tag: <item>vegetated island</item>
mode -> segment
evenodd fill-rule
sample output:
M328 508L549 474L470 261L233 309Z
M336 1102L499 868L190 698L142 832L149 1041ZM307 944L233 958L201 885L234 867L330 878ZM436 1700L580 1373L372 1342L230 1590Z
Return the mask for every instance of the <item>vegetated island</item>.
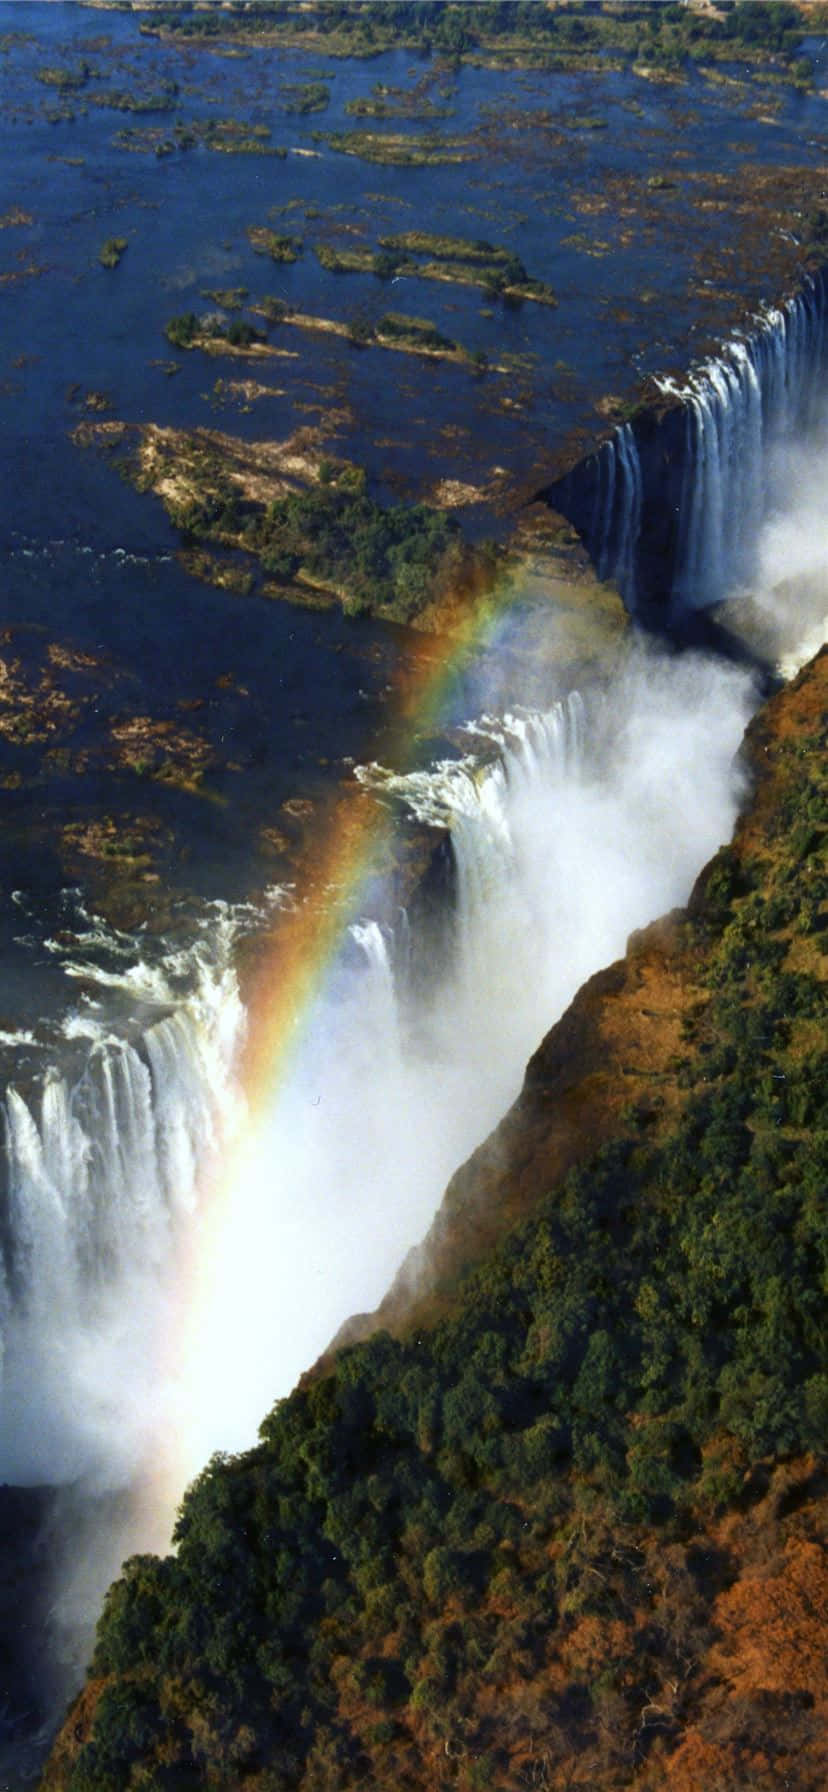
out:
M414 136L407 133L376 132L365 129L354 129L346 132L320 133L321 138L335 151L381 165L401 167L422 167L461 164L470 160L478 153L467 140L450 138L433 134Z
M255 568L265 575L264 592L306 603L340 603L349 616L370 610L382 618L428 628L492 576L496 557L492 548L472 550L451 514L428 504L381 506L368 495L364 470L348 462L336 462L322 453L320 432L302 429L283 442L251 442L213 430L182 430L149 424L132 429L118 422L83 422L74 431L77 441L101 445L121 458L122 469L137 486L160 497L172 522L184 534L186 563L199 575L246 595L253 589Z
M550 284L530 274L515 252L485 240L414 230L380 237L377 248L317 242L313 249L322 268L336 274L372 274L383 282L408 277L478 287L490 298L517 305L527 300L551 307L557 306L557 297ZM329 331L364 346L372 344L468 363L475 371L505 371L480 350L470 352L427 320L392 312L371 321L360 314L349 319L329 319L302 312L285 300L272 297L253 306L269 326L284 325ZM219 317L202 317L190 312L169 319L165 333L175 348L199 348L212 353L223 352L223 345L236 349L254 349L267 341L267 334L246 320L235 319L229 325ZM246 233L254 251L278 264L294 264L305 252L304 238L263 226L251 226Z
M128 246L128 239L121 237L108 237L101 247L98 258L101 266L110 270L118 267Z
M508 372L508 366L490 362L484 351L469 351L439 329L428 319L390 311L374 321L358 312L345 321L291 308L286 301L271 297L257 301L252 310L270 324L340 336L359 348L373 346L465 365L475 372ZM175 349L193 349L214 355L230 353L264 356L281 352L270 345L267 332L247 319L234 317L228 322L216 314L202 317L192 312L171 317L164 332ZM278 251L273 259L287 261L298 258L295 251ZM321 250L320 259L327 268L333 264ZM295 240L280 237L279 244Z
M380 505L368 493L365 469L328 454L324 429L306 426L282 441L252 441L213 429L189 430L84 418L73 431L75 441L113 457L129 482L159 498L182 537L181 561L194 576L244 597L257 593L314 608L340 606L349 617L370 614L427 634L466 637L473 614L481 627L506 604L519 604L522 622L521 678L542 681L552 665L571 682L616 650L630 620L613 582L599 582L572 528L542 503L526 507L506 543L470 541L449 507L457 501L486 500L487 494L442 481L436 491L445 503ZM556 624L550 641L549 604L555 606Z
M826 1235L825 867L828 649L753 720L746 741L756 787L734 839L702 872L687 908L631 937L626 958L591 979L531 1060L520 1099L493 1136L454 1178L413 1276L402 1276L377 1316L355 1322L311 1375L264 1420L257 1449L209 1464L183 1501L173 1558L134 1557L107 1597L88 1683L72 1707L43 1781L44 1792L104 1792L147 1785L316 1792L362 1788L590 1787L593 1792L694 1792L714 1786L816 1792L822 1781L826 1691L819 1669L826 1601L824 1444L828 1403L818 1292Z
M556 295L548 283L529 275L521 259L511 251L482 239L475 240L420 231L410 231L381 237L378 248L341 248L325 243L316 245L315 252L322 266L335 273L372 273L383 280L413 275L419 278L481 287L490 297L520 302L526 299L552 306L558 305Z

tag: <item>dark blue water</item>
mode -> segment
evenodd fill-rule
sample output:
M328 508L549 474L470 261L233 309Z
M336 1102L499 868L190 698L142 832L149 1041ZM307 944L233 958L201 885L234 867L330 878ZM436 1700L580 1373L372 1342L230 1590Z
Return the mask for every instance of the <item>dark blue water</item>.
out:
M65 386L75 378L113 392L119 416L207 422L214 380L239 366L187 357L173 382L152 362L166 357L162 326L175 311L204 308L204 288L244 283L253 302L270 292L321 316L377 315L391 307L427 317L471 350L530 357L526 379L478 381L462 368L419 363L284 331L293 359L268 364L267 379L285 394L233 420L241 433L288 433L320 398L345 410L336 447L368 463L374 481L420 491L440 472L482 477L495 461L528 466L545 449L548 456L575 415L555 372L563 361L583 392L607 391L631 363L658 368L686 342L692 311L686 291L697 241L687 240L685 164L697 172L820 156L821 102L783 91L782 111L768 124L746 115L744 99L697 77L677 88L614 72L597 78L473 69L439 72L404 51L356 63L267 50L238 55L168 46L140 35L140 16L23 2L0 7L0 29L34 33L35 41L6 51L0 149L9 198L32 213L32 226L2 233L3 267L19 251L48 272L2 294L9 357L36 349L44 359L25 379L25 434L61 429ZM480 290L405 278L393 283L323 271L311 250L315 241L374 246L381 236L411 227L489 238L512 249L561 295L561 310L487 304ZM159 157L118 147L124 129L170 137L175 125L230 117L270 127L272 142L292 151L285 160L193 149ZM457 166L392 168L335 152L319 135L356 127L458 143L467 159ZM430 74L427 98L452 112L449 118L349 118L345 106L382 85L409 93ZM277 267L251 251L246 230L265 223L304 237L306 250L297 264ZM652 216L625 241L625 180L641 185L667 169L679 187L650 197ZM129 114L93 103L108 92L160 93L166 82L179 88L172 112ZM324 113L292 115L286 87L322 72L332 98ZM95 71L82 89L62 96L35 78L47 66L77 68L84 58ZM115 275L97 267L98 249L110 233L129 237L129 253ZM642 329L640 291L659 297ZM610 212L590 209L603 194L611 199ZM520 386L514 415L502 406ZM603 244L612 250L610 283ZM591 117L605 128L580 128Z
M141 34L141 15L17 0L0 6L0 130L0 429L2 625L11 632L1 650L37 677L53 641L93 655L103 667L94 702L85 701L65 759L0 741L0 805L4 817L0 941L15 931L9 892L20 885L53 895L78 872L60 846L62 829L90 818L149 816L164 831L163 878L182 894L244 896L285 871L304 836L288 823L286 864L261 849L260 827L285 827L283 804L299 795L322 809L355 760L372 754L393 716L392 683L412 645L400 631L216 590L189 577L177 559L178 541L158 500L132 490L107 458L70 440L91 391L103 394L117 420L218 428L251 439L283 439L300 426L319 426L332 450L367 466L371 489L384 500L428 496L443 477L485 485L504 468L509 496L499 517L484 502L468 511L469 530L503 531L561 447L588 419L596 393L628 388L632 374L686 360L698 308L689 295L705 227L719 241L720 217L688 234L686 172L820 158L822 103L782 90L782 107L769 124L749 115L757 97L694 77L679 88L613 72L593 77L441 67L403 51L360 62L268 50L237 54L167 45ZM478 378L468 369L284 327L270 338L285 354L257 363L171 352L163 327L174 313L212 308L209 288L246 286L249 306L274 293L304 312L341 319L393 309L424 317L469 349L481 349L507 371ZM375 246L383 235L414 228L491 240L512 249L559 294L560 308L502 305L475 288L405 277L392 283L323 270L313 244ZM212 746L213 762L196 794L112 768L111 726L145 715L193 728ZM324 134L354 128L437 138L465 155L459 165L389 168L336 152ZM203 146L156 155L176 127L229 118L266 126L288 157L218 154ZM450 116L357 119L345 109L381 84L444 107ZM300 260L286 267L253 252L247 233L256 224L297 233L306 245ZM332 97L323 113L292 113L290 84L323 77ZM121 112L99 102L115 92L173 97L169 110ZM63 92L37 78L46 68L80 69L91 67L84 86ZM667 169L676 187L649 196L646 218L635 211L648 178ZM250 374L273 391L247 405L227 385ZM109 235L129 240L120 267L102 269L98 252Z
M73 1074L86 1042L59 1039L60 1015L91 994L64 974L97 896L101 868L70 843L94 825L153 840L152 871L129 892L123 937L150 962L161 935L182 937L207 900L254 898L303 867L354 761L391 752L397 674L417 655L439 662L440 648L374 623L219 591L187 575L161 503L132 489L108 458L71 440L92 391L106 396L108 417L281 440L308 424L319 427L332 451L366 465L371 490L384 499L427 496L447 476L487 486L498 467L509 492L501 515L484 502L469 512L469 528L497 533L513 524L519 499L544 482L563 442L594 426L596 395L628 390L635 374L684 367L701 331L695 288L706 246L721 247L722 216L696 217L694 174L820 161L825 155L822 103L784 90L769 123L754 116L757 95L692 78L678 89L611 72L599 77L441 68L405 52L352 63L275 50L236 55L166 45L140 34L141 15L16 0L0 5L0 681L73 699L72 720L28 743L14 738L15 699L0 695L0 1071L27 1094L52 1060ZM466 367L420 360L286 327L270 337L286 353L260 363L171 352L163 328L173 314L213 308L208 288L246 286L250 308L270 294L323 319L413 313L507 370L478 378ZM376 246L382 236L413 229L487 239L511 249L559 294L559 309L496 302L474 287L326 273L313 244ZM144 717L193 733L211 752L200 787L188 789L115 763L112 732ZM324 134L356 127L461 145L461 163L400 169L337 153ZM179 127L230 118L267 127L287 158L218 154L203 146L156 155ZM357 120L345 108L380 84L412 94L424 80L426 97L451 115ZM302 236L306 249L294 266L276 266L252 250L247 231L261 224ZM332 96L324 113L293 114L288 84L323 78ZM174 97L169 109L124 113L99 102L116 92ZM63 93L37 78L47 67L77 68L92 65L84 86ZM777 296L766 268L742 268L739 288L752 302ZM98 252L110 235L129 240L120 267L102 269ZM273 390L247 404L228 385L251 374ZM467 714L471 690L458 679L452 717ZM666 171L675 185L652 193L646 182ZM423 738L420 757L446 752L445 743ZM498 689L512 703L521 692L505 673ZM56 647L74 657L70 671L49 655ZM103 1019L127 1024L114 999ZM823 41L811 46L818 69L826 64Z

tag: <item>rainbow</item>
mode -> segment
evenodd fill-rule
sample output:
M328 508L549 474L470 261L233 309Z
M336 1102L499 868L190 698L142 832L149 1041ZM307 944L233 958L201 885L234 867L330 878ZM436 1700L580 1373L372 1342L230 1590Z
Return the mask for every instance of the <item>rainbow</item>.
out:
M159 1454L158 1474L177 1501L186 1480L203 1464L216 1442L211 1430L212 1409L233 1400L233 1388L220 1386L235 1375L237 1389L249 1379L236 1334L250 1332L249 1352L255 1355L253 1310L268 1299L266 1275L258 1294L250 1287L250 1255L260 1234L262 1254L274 1247L263 1240L272 1228L273 1166L277 1160L268 1156L268 1126L288 1082L291 1069L341 947L347 926L360 909L360 894L381 858L393 825L386 809L356 780L339 797L327 819L324 842L316 844L306 888L292 910L282 910L248 1001L248 1034L240 1068L244 1116L210 1186L203 1191L179 1271L175 1320L163 1351L177 1389L166 1421L173 1439ZM399 668L393 700L393 723L382 743L383 754L404 770L413 763L416 738L439 727L459 677L476 655L495 646L517 596L514 577L479 598L464 623L448 637L423 636ZM250 1416L253 1430L273 1397L264 1393ZM240 1230L247 1240L247 1255L234 1260ZM240 1220L239 1209L246 1204L249 1216Z
M286 925L282 916L277 942L252 997L250 1034L242 1076L251 1111L255 1115L273 1096L342 942L345 927L359 908L360 893L381 856L381 847L392 829L387 812L362 786L355 784L342 794L327 827L327 839L315 853L311 889ZM437 730L460 675L474 655L492 647L515 599L515 583L503 580L481 600L450 637L421 636L416 651L398 670L393 702L394 721L383 747L394 765L407 769L413 762L416 737Z

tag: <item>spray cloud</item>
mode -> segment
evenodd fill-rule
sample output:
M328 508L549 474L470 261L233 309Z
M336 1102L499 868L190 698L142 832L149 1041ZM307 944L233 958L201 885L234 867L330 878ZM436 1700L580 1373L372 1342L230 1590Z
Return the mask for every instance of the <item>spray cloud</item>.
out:
M110 1501L111 1524L95 1523L77 1573L63 1585L64 1622L75 1637L93 1618L103 1588L129 1547L163 1546L176 1497L212 1451L251 1444L261 1416L329 1342L346 1316L377 1304L406 1253L424 1234L452 1171L495 1124L519 1087L527 1058L587 975L622 952L630 930L684 899L700 866L731 832L741 792L733 758L756 695L749 673L695 654L677 658L636 645L605 690L540 714L487 715L483 691L465 762L390 781L366 772L399 803L451 822L459 897L449 967L440 987L404 992L390 939L370 919L355 923L307 1021L301 1049L228 1158L237 1101L233 1062L242 1024L229 921L185 963L146 967L143 940L110 942L116 969L99 971L94 1001L79 1002L64 1031L89 1036L90 1064L73 1083L56 1067L44 1078L41 1106L19 1092L6 1101L7 1142L13 1171L11 1266L6 1288L1 1478L66 1484L77 1511L92 1496ZM824 616L827 554L821 493L828 448L777 462L777 508L762 532L759 557L764 620L784 614L786 652ZM133 992L146 1016L142 1047L114 1026L108 1001Z

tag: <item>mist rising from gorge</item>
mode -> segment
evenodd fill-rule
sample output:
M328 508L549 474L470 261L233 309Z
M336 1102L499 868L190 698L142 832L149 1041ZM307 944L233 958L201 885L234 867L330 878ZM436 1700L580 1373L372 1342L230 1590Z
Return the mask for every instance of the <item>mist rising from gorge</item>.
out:
M192 1470L215 1448L235 1450L251 1442L260 1417L324 1348L346 1316L376 1306L408 1249L424 1234L452 1172L494 1125L517 1093L528 1056L588 975L623 951L629 931L685 898L698 868L732 830L742 785L732 762L754 697L749 675L701 658L665 659L644 647L634 649L606 692L585 704L578 745L565 734L525 757L507 743L501 760L469 777L465 808L453 818L458 891L451 962L439 988L396 995L392 945L374 933L353 938L316 1005L296 1060L251 1129L208 1245L178 1424L180 1438L189 1427ZM451 803L451 772L433 771L434 799Z
M463 781L461 768L446 766L390 781L397 804L450 824L458 879L450 962L436 987L407 988L398 940L354 939L313 1010L300 1054L264 1112L255 1116L207 1254L211 1262L191 1335L186 1405L193 1468L214 1448L244 1448L274 1397L287 1392L348 1316L376 1307L409 1248L424 1235L452 1172L494 1126L519 1090L527 1058L588 976L623 952L630 931L684 900L700 868L731 833L745 787L736 757L746 722L760 698L753 674L695 652L678 657L637 637L600 691L584 691L582 708L551 711L537 722L504 710L501 692L481 683L469 750L500 743L499 757ZM828 526L823 499L828 466L828 429L823 415L806 443L778 442L771 457L768 506L756 545L752 591L724 609L749 651L790 675L825 639L828 608Z
M818 428L807 443L778 445L773 460L773 503L759 539L753 588L746 601L734 606L736 627L744 633L745 639L789 677L816 652L828 636L828 510L825 499L828 470L828 418L823 414Z
M731 832L743 786L733 761L755 694L749 673L698 655L668 656L641 643L631 648L606 688L540 714L490 715L484 689L466 760L402 780L396 802L430 803L452 819L458 879L447 966L439 979L412 984L405 972L405 929L393 940L367 918L350 929L304 1022L298 1047L268 1098L202 1167L201 1179L172 1210L162 1177L153 1182L149 1143L127 1189L117 1183L128 1141L149 1138L137 1127L134 1085L122 1083L121 1156L113 1145L112 1200L135 1205L120 1217L130 1249L93 1302L84 1295L84 1241L65 1223L51 1268L64 1284L42 1291L40 1337L31 1332L32 1313L10 1335L15 1371L16 1468L33 1481L67 1484L54 1517L59 1584L50 1619L62 1695L82 1662L103 1593L126 1553L168 1545L174 1510L186 1483L214 1452L248 1447L264 1414L326 1347L345 1318L377 1305L405 1256L426 1231L453 1171L495 1125L517 1093L528 1057L588 975L623 952L629 931L685 898L700 865ZM217 1137L216 1115L236 1104L227 1047L239 1034L238 986L227 962L201 975L189 1004L179 1059L164 1058L164 1103L201 1116ZM36 1151L32 1125L25 1137L53 1242L56 1217L44 1179L49 1150ZM89 1222L89 1206L75 1217L81 1234ZM167 1134L182 1143L183 1123ZM69 1129L80 1160L83 1141Z
M27 1131L42 1216L67 1211L65 1276L77 1324L29 1338L35 1310L19 1308L13 1408L3 1477L64 1484L61 1588L51 1615L69 1685L82 1659L103 1591L126 1552L165 1548L183 1486L214 1451L247 1448L263 1415L325 1348L346 1317L377 1305L409 1249L423 1237L453 1171L494 1126L518 1091L527 1059L587 976L623 952L629 932L685 899L700 867L730 835L744 788L735 755L759 690L750 672L696 653L672 654L637 639L602 688L533 718L513 701L509 716L483 681L470 720L468 763L397 779L397 810L430 803L451 823L458 876L448 960L437 981L407 977L404 927L391 936L365 917L346 936L301 1027L297 1047L267 1098L244 1121L232 1065L243 1021L231 957L214 964L188 1003L188 1050L167 1066L163 1090L173 1140L192 1136L174 1110L212 1117L212 1150L171 1204L168 1181L134 1188L135 1252L89 1315L83 1284L92 1210L71 1217L72 1184ZM828 449L822 436L813 448L776 457L776 507L762 530L746 637L755 640L758 617L775 654L815 640L826 605L828 541L819 483L828 471ZM125 1200L123 1182L112 1181L112 1203ZM85 1147L70 1126L80 1164Z

